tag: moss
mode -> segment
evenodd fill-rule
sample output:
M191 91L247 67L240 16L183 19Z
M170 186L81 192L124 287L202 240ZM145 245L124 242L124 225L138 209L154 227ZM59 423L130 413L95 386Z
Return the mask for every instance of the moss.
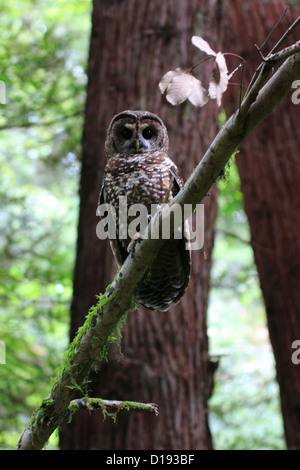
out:
M116 422L118 414L122 411L130 412L131 411L141 411L144 409L148 409L148 406L142 403L138 402L129 401L125 401L120 404L118 408L115 412L111 412L107 411L107 407L106 407L105 403L102 402L101 406L100 407L102 411L105 420L107 415L108 416L115 422ZM99 401L102 401L100 398Z
M60 379L61 379L62 373L69 373L72 383L68 388L77 388L83 393L82 386L83 385L79 386L75 381L72 380L72 368L76 366L76 364L73 364L74 354L77 348L80 344L83 336L87 333L89 329L93 328L95 325L95 320L97 316L102 314L103 308L107 303L111 301L112 297L108 299L105 295L101 294L97 296L98 301L95 305L91 307L87 315L84 323L79 329L75 338L74 338L65 354L64 358L63 363L59 369L56 376L53 380L55 382ZM107 354L107 350L108 346L112 341L112 336L110 335L101 351L97 360L102 360Z
M90 410L100 409L102 411L103 419L105 420L107 416L111 417L115 422L118 411L113 413L107 411L107 407L103 401L102 399L84 397L84 398L72 401L68 407L68 423L70 423L74 414L80 409L82 408Z
M221 171L218 176L217 181L223 180L223 181L227 182L229 178L231 166L235 159L236 154L240 153L239 152L239 150L236 150L231 156L230 158L223 169Z
M88 348L91 342L96 341L97 337L92 333L95 327L98 319L102 316L103 309L115 296L114 291L110 297L105 294L101 294L97 296L97 304L91 307L86 317L84 324L79 329L77 334L65 354L63 362L54 379L52 379L53 383L53 389L63 380L66 387L73 390L78 390L85 397L88 393L87 387L90 381L87 376L86 378L78 383L76 379L76 367L77 367L75 355L77 348L81 347L82 338L87 334L90 338L85 346ZM110 344L116 342L122 356L121 349L122 330L126 322L128 312L136 309L138 307L132 298L129 307L119 320L111 334L109 334L97 357L93 359L92 363L90 365L91 368L95 368L100 361L107 360ZM71 410L71 417L76 410L76 405L75 408ZM110 288L111 290L111 285L106 288L106 294ZM118 282L122 282L121 278Z
M80 408L80 406L77 402L73 402L73 401L69 404L68 409L68 415L67 422L70 423L71 423L73 416Z

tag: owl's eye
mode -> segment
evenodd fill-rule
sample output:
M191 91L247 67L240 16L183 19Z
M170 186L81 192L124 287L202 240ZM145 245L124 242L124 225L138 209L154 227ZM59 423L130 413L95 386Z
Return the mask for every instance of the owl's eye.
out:
M121 132L122 137L126 140L128 140L132 137L133 133L133 131L128 128L124 127Z
M149 127L146 127L142 132L143 137L148 140L152 138L154 134L153 130Z

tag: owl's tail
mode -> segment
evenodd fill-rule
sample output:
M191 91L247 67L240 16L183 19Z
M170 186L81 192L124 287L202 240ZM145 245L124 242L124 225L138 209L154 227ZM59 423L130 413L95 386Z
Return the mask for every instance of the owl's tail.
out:
M185 248L187 241L185 238L168 240L161 248L142 280L139 284L135 292L135 300L150 310L155 310L166 311L173 305L179 302L183 296L188 286L191 268L191 261L190 250Z

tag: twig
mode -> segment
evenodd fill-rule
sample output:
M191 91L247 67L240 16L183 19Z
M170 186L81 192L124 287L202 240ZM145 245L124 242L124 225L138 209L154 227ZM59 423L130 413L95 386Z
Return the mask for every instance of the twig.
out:
M276 63L285 59L291 55L296 52L296 53L299 52L299 47L300 41L298 41L298 42L292 45L287 47L279 52L272 53L270 53L265 58L256 44L255 47L257 50L263 62L271 64L272 66L276 65Z
M272 54L278 51L279 48L287 38L297 26L300 22L300 16L299 16L286 31L280 39L272 49L271 48L270 54Z
M23 128L40 127L44 127L52 125L65 120L68 119L81 115L83 115L83 110L79 110L69 115L63 115L52 120L47 121L31 122L27 121L25 122L14 123L10 124L6 124L2 126L0 126L0 131L17 128Z
M68 410L72 414L79 409L85 409L92 410L101 409L105 415L115 415L121 411L133 412L137 412L151 414L158 417L158 405L153 403L143 403L130 401L108 400L101 399L97 398L82 398L80 399L75 399L71 401Z
M273 54L278 51L279 48L283 43L286 39L298 25L300 21L300 15L292 24L282 36L275 46L272 48L269 54ZM256 70L250 82L245 96L246 96L248 92L249 92L256 81L264 66L264 61L263 59L263 63L260 64ZM263 46L263 45L259 48L255 44L255 47L261 50ZM263 57L261 53L259 51L259 55ZM273 32L274 28L273 28L270 34ZM275 26L276 27L278 23L278 21ZM282 19L280 17L279 21ZM265 40L263 44L266 42Z
M216 233L220 233L226 236L233 238L242 243L247 245L251 245L251 241L243 238L239 236L239 235L229 231L221 229L218 229Z
M240 114L244 116L248 113L250 107L255 101L259 92L266 81L273 67L278 63L300 52L300 40L298 42L278 52L266 57L267 58L262 57L264 61L256 70L255 75L255 80L250 82L250 84L247 90L243 101L240 107Z
M286 14L289 8L289 5L284 11L273 28L272 29L266 38L258 49L259 49L260 52L261 50L270 37L281 21Z

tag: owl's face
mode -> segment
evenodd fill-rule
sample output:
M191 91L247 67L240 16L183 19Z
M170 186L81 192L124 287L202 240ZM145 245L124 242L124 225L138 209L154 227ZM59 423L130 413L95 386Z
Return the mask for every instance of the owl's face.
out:
M158 150L166 152L168 151L169 142L166 127L158 116L149 112L143 111L125 111L116 115L112 120L108 129L105 147L106 155L109 158L117 154L129 155L143 154Z

